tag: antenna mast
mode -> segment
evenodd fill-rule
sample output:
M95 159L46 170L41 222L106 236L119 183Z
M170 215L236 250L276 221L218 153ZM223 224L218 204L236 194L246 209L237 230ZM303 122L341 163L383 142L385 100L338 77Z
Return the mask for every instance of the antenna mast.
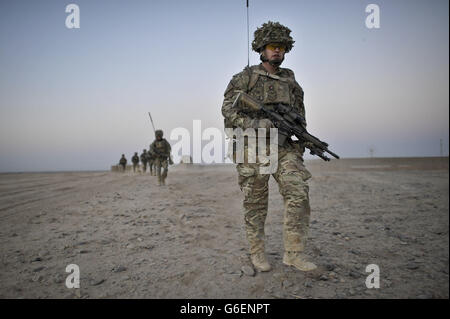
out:
M148 112L150 119L154 132L155 134L155 127L151 116L150 112Z
M249 65L249 49L250 45L249 36L249 0L246 0L247 14L247 40L248 62L248 67Z

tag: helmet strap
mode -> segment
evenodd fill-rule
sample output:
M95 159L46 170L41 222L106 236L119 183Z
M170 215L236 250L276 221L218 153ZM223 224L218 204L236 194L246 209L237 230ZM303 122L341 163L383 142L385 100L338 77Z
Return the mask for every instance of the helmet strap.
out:
M263 62L268 62L269 61L264 55L262 51L260 54L260 60Z

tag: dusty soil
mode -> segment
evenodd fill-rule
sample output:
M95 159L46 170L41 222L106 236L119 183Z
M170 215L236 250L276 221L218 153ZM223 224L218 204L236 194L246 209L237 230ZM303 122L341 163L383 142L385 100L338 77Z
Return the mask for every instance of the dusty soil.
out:
M241 207L242 195L237 184L237 176L234 166L171 166L167 186L158 188L156 178L147 174L93 172L0 174L0 297L5 298L449 298L449 189L448 158L411 159L345 159L328 163L317 160L307 161L306 165L313 175L309 185L312 211L310 236L306 252L319 267L315 272L303 273L282 264L282 225L283 203L275 182L271 178L269 214L266 227L268 257L274 269L269 273L250 273ZM78 264L81 274L81 289L67 289L65 267L70 264ZM368 264L378 264L380 271L380 289L368 289L365 284Z

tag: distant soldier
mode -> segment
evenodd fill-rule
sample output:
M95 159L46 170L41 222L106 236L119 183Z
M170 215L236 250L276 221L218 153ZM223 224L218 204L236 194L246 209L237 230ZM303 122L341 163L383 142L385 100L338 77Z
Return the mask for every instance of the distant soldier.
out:
M146 150L145 148L140 156L140 159L143 166L143 171L145 174L147 165L148 159L148 155Z
M165 185L165 180L167 176L168 170L168 165L170 157L171 147L167 140L163 138L163 130L156 130L155 133L156 139L151 145L150 152L153 157L154 155L154 162L158 179L158 185ZM161 173L161 167L165 170Z
M122 166L123 172L125 172L127 163L127 159L125 157L123 153L121 159L120 157L119 165Z
M133 168L133 172L136 172L136 169L139 163L139 157L137 152L135 152L134 156L132 158Z

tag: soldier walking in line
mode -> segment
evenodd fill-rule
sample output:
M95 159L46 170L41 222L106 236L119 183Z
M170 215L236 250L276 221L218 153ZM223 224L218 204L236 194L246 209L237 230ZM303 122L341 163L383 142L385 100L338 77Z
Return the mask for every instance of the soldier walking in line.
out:
M163 138L163 130L156 130L155 132L156 140L151 144L150 151L151 155L154 157L154 162L156 170L156 173L158 177L158 186L165 185L165 181L168 173L168 167L171 149L169 142ZM161 172L161 168L163 168L163 172Z
M140 160L142 164L142 169L143 173L146 173L146 171L148 160L148 155L146 150L145 148L140 156Z
M156 176L155 161L154 155L151 152L151 144L149 150L147 153L147 158L149 167L149 171L152 176Z
M136 168L138 167L139 161L139 157L137 152L136 151L133 157L132 156L133 172L136 172Z
M124 154L122 154L122 156L119 161L119 165L122 166L122 171L125 172L127 163L127 159L126 159Z

